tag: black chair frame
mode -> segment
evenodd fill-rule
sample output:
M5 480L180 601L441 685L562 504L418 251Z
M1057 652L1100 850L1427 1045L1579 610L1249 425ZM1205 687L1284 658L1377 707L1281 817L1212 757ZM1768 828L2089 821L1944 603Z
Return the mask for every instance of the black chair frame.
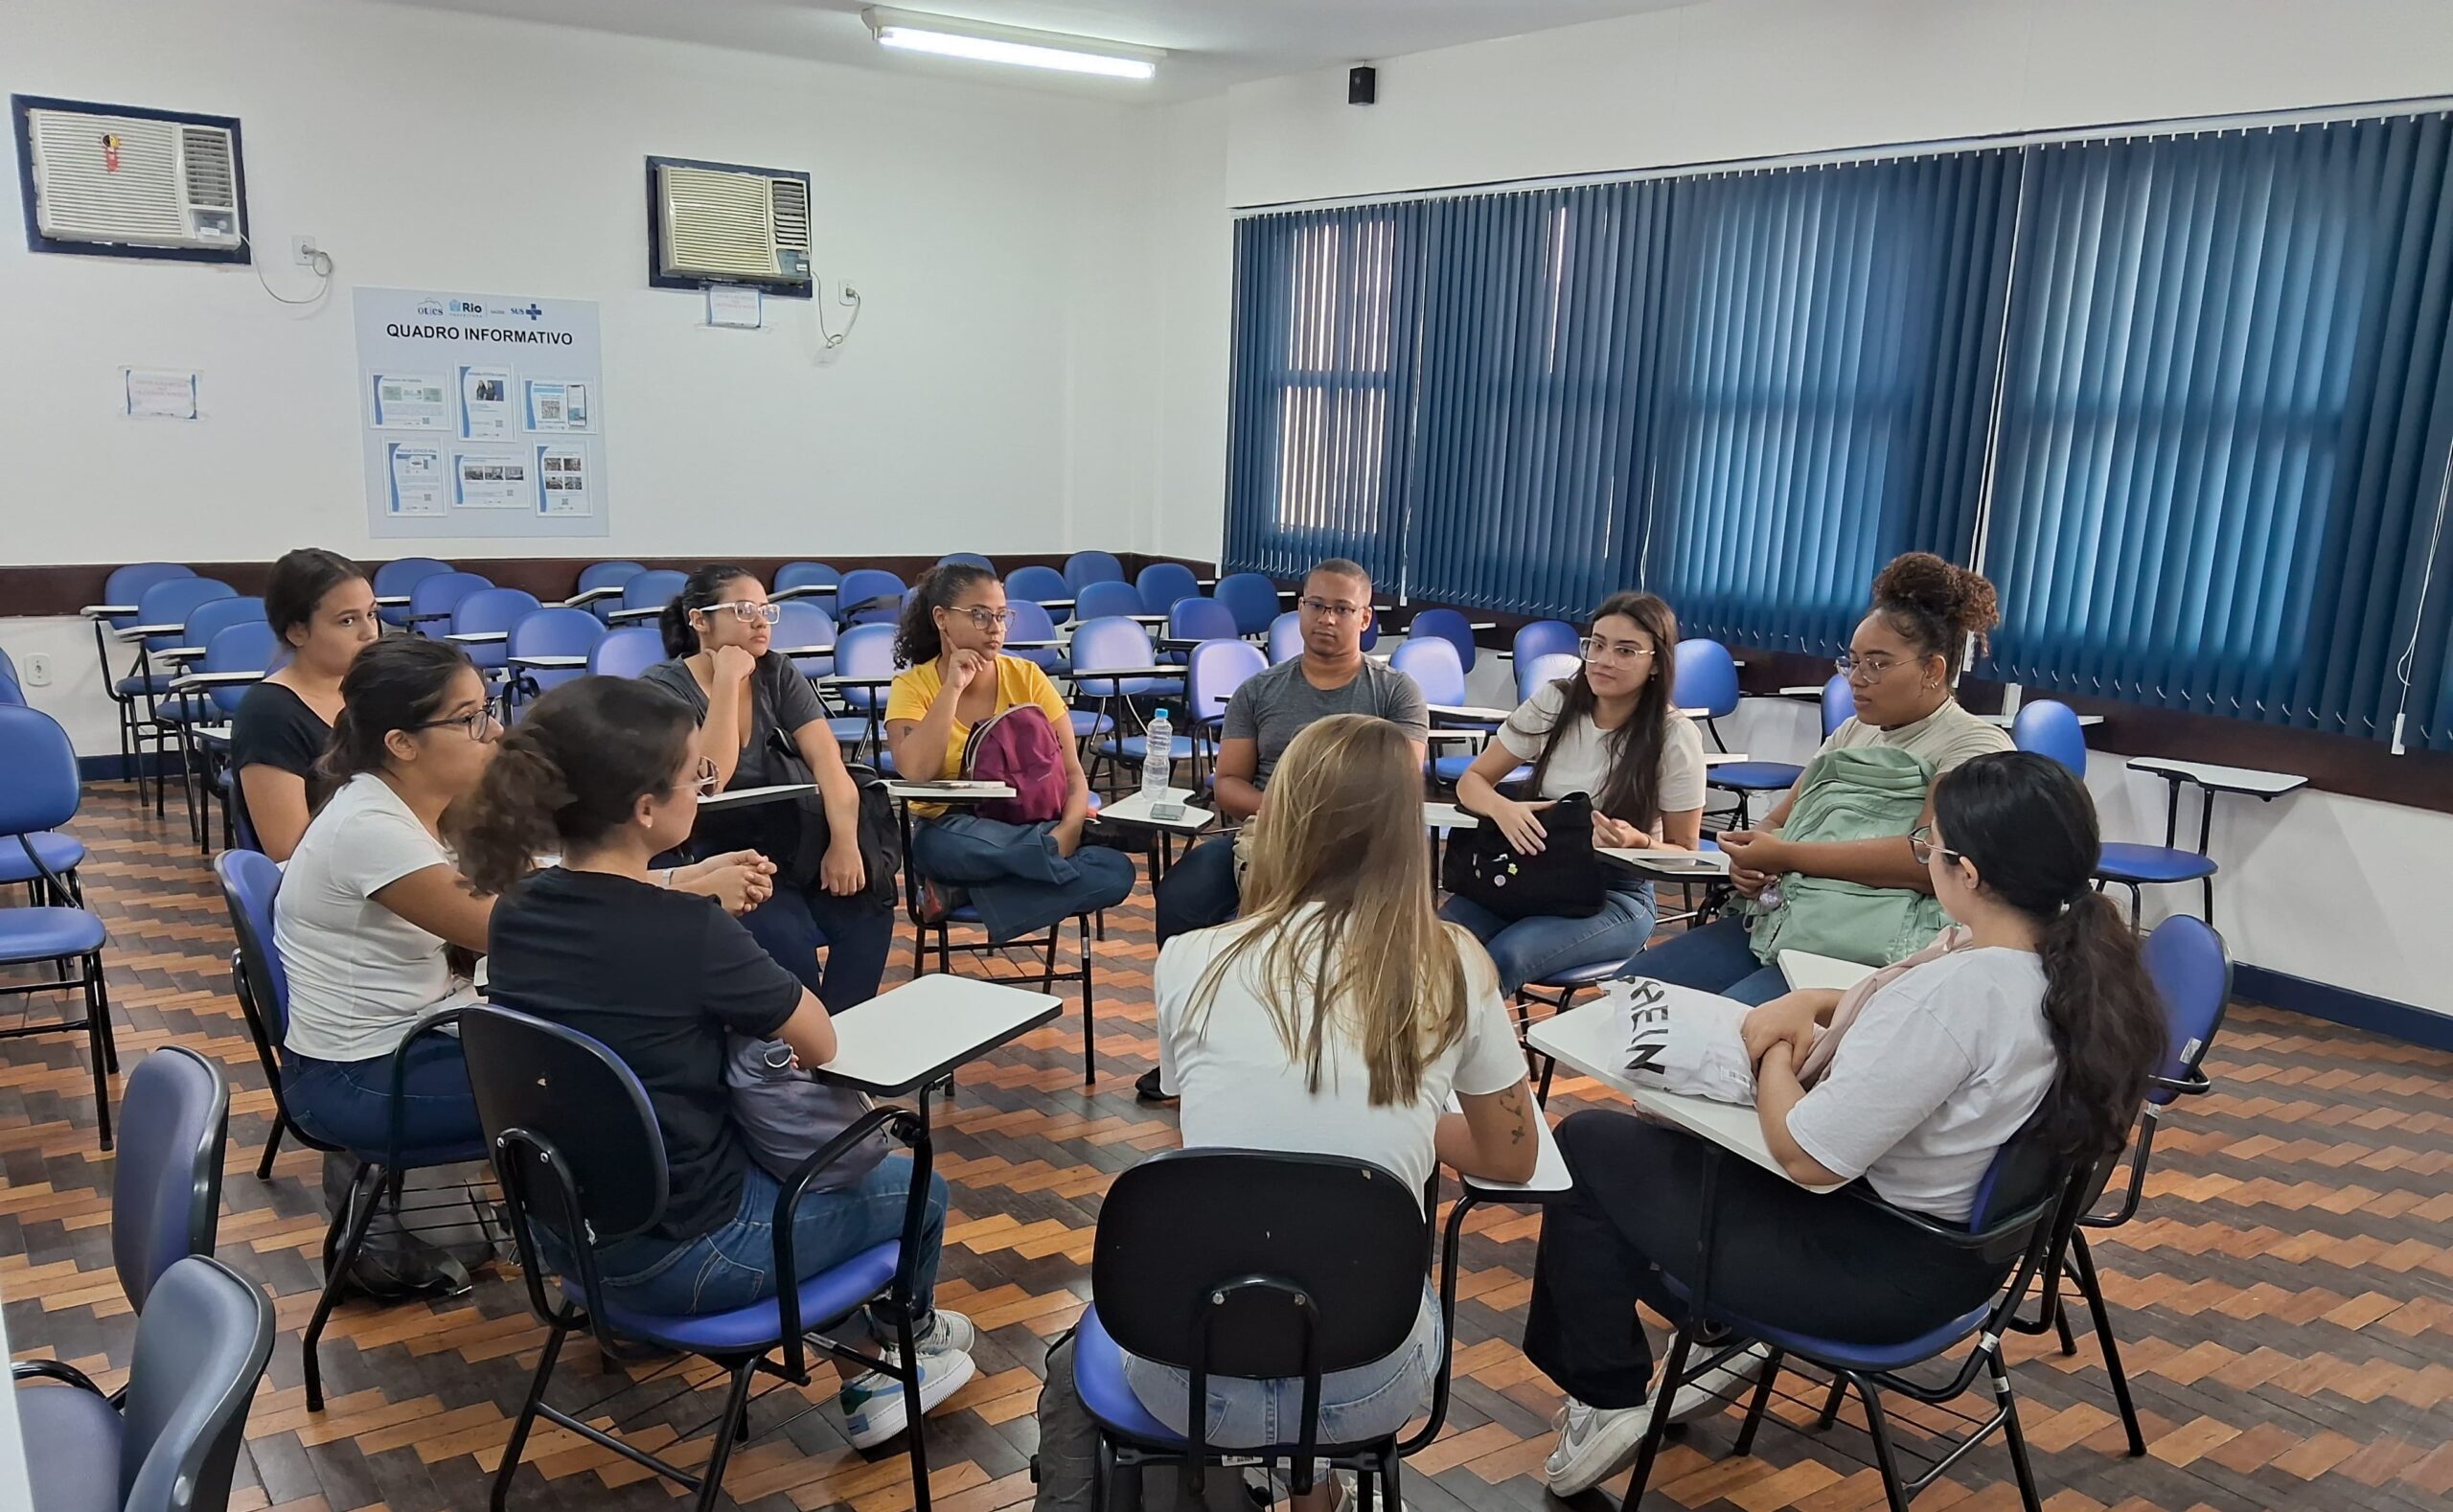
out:
M113 1147L112 1119L107 1078L118 1073L119 1065L100 947L90 951L52 958L56 979L0 986L0 997L78 989L83 997L83 1016L78 1019L0 1026L0 1039L83 1031L87 1038L100 1145L105 1152ZM29 835L14 837L37 876L28 882L29 896L38 906L46 896L57 906L83 908L81 890L71 874L56 873L37 854ZM75 974L70 974L70 962L78 963Z

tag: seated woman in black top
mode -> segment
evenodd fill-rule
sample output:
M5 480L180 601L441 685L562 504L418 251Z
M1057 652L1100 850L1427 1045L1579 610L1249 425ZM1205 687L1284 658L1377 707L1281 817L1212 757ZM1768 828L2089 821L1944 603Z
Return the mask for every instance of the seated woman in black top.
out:
M328 746L342 706L341 679L359 652L381 633L371 583L352 561L331 551L302 547L285 554L274 564L264 595L265 617L276 637L287 648L288 659L246 694L234 717L230 758L240 838L277 861L288 860L323 793L309 790L310 777Z
M834 1010L841 1011L876 997L891 944L892 885L871 886L858 841L859 795L814 689L789 658L769 651L777 611L759 580L740 567L721 564L700 567L663 612L661 630L670 660L648 669L641 676L685 700L702 727L706 753L716 766L716 790L763 787L800 779L778 759L785 745L805 763L819 789L829 839L814 875L793 875L804 814L798 804L777 801L706 818L699 838L708 848L757 850L780 867L772 898L742 920L754 939ZM828 953L822 973L815 952L822 943Z
M638 680L588 676L549 692L500 741L477 790L453 811L450 829L464 865L480 889L500 895L490 923L490 994L496 999L591 1035L626 1062L646 1088L668 1154L671 1198L653 1228L596 1251L608 1300L651 1314L706 1314L746 1306L776 1293L771 1224L781 1186L755 1162L734 1115L724 1075L727 1032L788 1043L803 1065L823 1065L838 1044L827 1008L719 907L657 885L650 862L690 838L700 795L713 791L720 775L686 705ZM795 1258L805 1278L902 1234L913 1165L897 1154L834 1190L811 1189L794 1211ZM915 1328L925 1412L973 1376L971 1322L939 1309ZM900 1386L875 1372L849 1384L841 1398L854 1444L864 1449L892 1436L906 1421ZM917 1276L924 1305L934 1285L947 1198L943 1179L932 1174ZM530 875L533 856L559 854L560 865Z

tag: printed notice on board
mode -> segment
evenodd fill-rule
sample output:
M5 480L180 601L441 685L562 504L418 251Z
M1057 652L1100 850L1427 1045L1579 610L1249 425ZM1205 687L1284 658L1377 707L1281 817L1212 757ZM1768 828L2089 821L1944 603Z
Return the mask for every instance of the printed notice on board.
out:
M123 368L125 414L128 417L194 421L199 418L197 375L193 372Z
M586 432L591 428L588 383L562 379L529 379L524 383L526 428L532 432Z
M487 453L461 453L454 456L453 507L480 510L509 509L527 510L532 493L529 461L516 454Z
M441 450L434 447L394 442L387 444L386 458L390 483L389 513L395 515L443 515L447 512L444 493L444 478Z
M548 516L584 516L592 513L589 486L589 470L585 451L576 447L542 446L536 448L539 514Z
M430 375L378 374L374 378L373 426L377 428L446 432L450 427L447 385L442 378Z
M512 408L510 401L511 369L503 367L462 366L459 371L462 404L461 438L495 440L509 436L512 426Z

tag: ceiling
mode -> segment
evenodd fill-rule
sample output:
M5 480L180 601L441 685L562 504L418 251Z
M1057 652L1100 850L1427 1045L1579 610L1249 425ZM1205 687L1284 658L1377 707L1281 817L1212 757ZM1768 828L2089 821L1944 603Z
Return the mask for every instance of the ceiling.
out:
M1098 80L891 53L875 45L858 14L863 0L393 0L401 3L724 47L760 53L1123 100L1177 100L1217 93L1236 82L1359 62L1686 4L1695 0L903 0L899 8L1167 49L1173 54L1148 84Z

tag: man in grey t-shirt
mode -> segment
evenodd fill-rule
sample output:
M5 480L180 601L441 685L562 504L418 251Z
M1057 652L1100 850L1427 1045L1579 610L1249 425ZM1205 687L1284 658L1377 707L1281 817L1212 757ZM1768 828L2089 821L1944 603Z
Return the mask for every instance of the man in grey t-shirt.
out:
M1420 747L1427 745L1429 725L1425 698L1410 676L1364 654L1361 640L1371 623L1372 584L1362 566L1334 558L1317 564L1306 577L1297 608L1303 642L1302 654L1249 679L1232 696L1225 712L1215 772L1214 807L1226 817L1240 822L1261 812L1269 780L1288 745L1304 727L1330 715L1355 713L1377 716L1406 727ZM1171 869L1155 892L1158 941L1230 921L1240 906L1240 885L1233 836L1223 836L1196 847ZM1155 1070L1143 1077L1138 1089L1147 1100L1161 1096Z

